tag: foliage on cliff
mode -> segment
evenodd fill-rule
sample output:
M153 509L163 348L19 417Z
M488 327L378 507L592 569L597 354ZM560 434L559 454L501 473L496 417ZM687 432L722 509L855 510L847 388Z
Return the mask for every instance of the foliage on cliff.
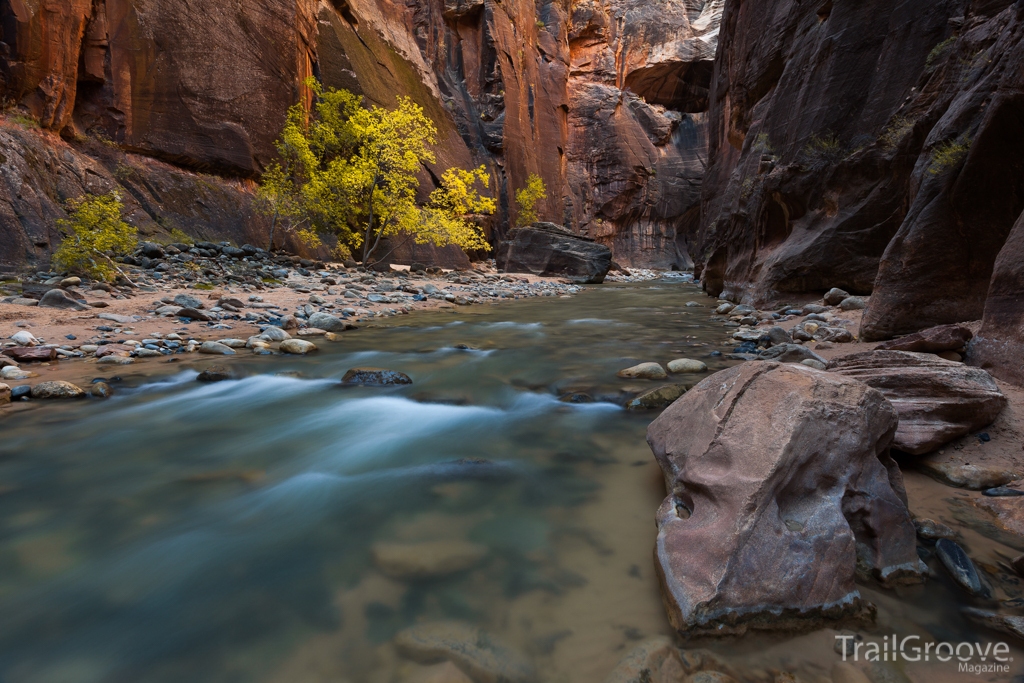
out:
M483 166L470 171L454 168L443 172L440 185L422 207L417 203L418 175L426 164L436 161L430 146L436 144L437 130L418 104L399 96L396 108L363 107L359 97L345 90L325 89L310 80L315 98L312 110L300 104L291 108L277 145L280 161L272 165L264 175L259 195L266 212L277 220L286 219L306 242L317 243L319 234L334 234L342 246L361 251L364 262L369 261L385 238L407 238L421 244L456 245L468 250L489 249L480 230L468 218L474 214L493 214L496 202L480 193L488 187L490 179Z
M119 194L115 191L105 195L88 195L68 201L69 218L56 221L58 229L65 237L53 257L53 266L59 270L80 273L101 280L109 280L117 269L111 257L130 253L137 243L137 229L122 220L123 205Z

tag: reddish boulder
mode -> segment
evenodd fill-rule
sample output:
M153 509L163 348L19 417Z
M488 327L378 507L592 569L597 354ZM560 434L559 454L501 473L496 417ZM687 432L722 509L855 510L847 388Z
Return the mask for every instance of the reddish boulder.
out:
M825 621L863 615L866 606L854 582L858 563L870 568L879 579L892 583L916 579L926 570L916 554L915 530L905 502L902 477L887 453L899 418L881 393L860 382L800 365L760 362L733 367L704 380L665 411L648 429L648 441L664 473L669 494L659 509L656 561L671 622L678 630L696 634L732 634L747 630L815 627Z
M40 347L12 347L3 349L3 354L13 359L18 362L44 362L54 360L57 355L56 348L52 347Z
M992 378L986 371L943 359L931 354L876 350L846 356L832 360L827 367L829 371L857 379L882 392L899 413L899 426L892 446L909 454L918 455L930 452L954 439L982 428L993 422L1008 402Z
M956 351L964 347L974 335L967 327L960 325L942 325L917 332L909 335L885 342L875 347L875 350L893 350L915 352L937 353L947 351Z

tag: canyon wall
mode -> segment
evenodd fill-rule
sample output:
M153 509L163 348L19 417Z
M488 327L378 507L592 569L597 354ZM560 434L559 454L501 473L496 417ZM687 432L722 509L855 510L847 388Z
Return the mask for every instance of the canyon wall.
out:
M757 3L728 1L723 18L710 104L710 165L704 181L700 227L687 237L707 291L736 300L766 305L837 287L872 297L860 331L865 340L882 339L942 323L984 319L986 334L992 333L985 361L997 375L1008 377L1007 363L1020 361L996 352L1008 334L1024 340L1020 318L1021 294L1019 268L1005 251L1021 252L1007 237L1024 208L1024 32L1024 3L1007 0L909 0L901 3L769 0Z
M623 264L687 267L691 263L680 235L695 230L706 155L708 92L723 0L670 0L655 7L638 0L595 0L580 3L521 0L230 0L200 3L163 0L0 0L2 95L16 122L63 137L49 146L90 166L96 141L132 155L162 161L181 184L212 183L234 192L235 218L213 221L190 215L185 205L168 214L152 202L141 227L173 228L231 239L266 229L251 209L252 183L274 155L273 144L289 106L310 96L303 82L310 76L363 94L369 102L389 106L397 95L408 95L424 107L439 129L438 163L422 173L426 191L447 166L488 165L501 209L488 229L499 240L515 218L514 193L532 172L544 178L549 193L540 215L609 244ZM87 183L56 183L11 169L0 187L0 256L7 265L44 260L57 237L48 226L63 213L63 201L86 190ZM25 158L23 140L46 146L45 137L18 133L9 125L2 152L9 159ZM142 206L138 188L107 174Z

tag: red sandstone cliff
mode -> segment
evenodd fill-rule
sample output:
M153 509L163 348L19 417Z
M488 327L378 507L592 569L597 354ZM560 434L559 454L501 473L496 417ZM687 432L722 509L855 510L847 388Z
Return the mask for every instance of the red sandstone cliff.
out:
M198 172L211 184L255 178L270 159L286 108L306 95L302 82L309 76L363 93L371 102L390 103L396 94L408 94L425 107L441 131L438 166L425 173L427 183L445 166L485 163L493 169L501 210L493 229L498 238L516 216L511 198L530 173L542 175L550 192L542 214L611 245L621 263L688 266L689 258L677 236L695 224L705 154L707 94L723 0L670 0L655 7L636 0L536 4L531 0L419 0L260 0L203 3L125 0L4 0L0 5L4 42L1 69L5 102L31 114L43 129L63 136L69 145L52 144L87 167L94 159L83 139L110 141L123 151L168 162L182 171L179 181L188 185ZM9 138L5 156L21 158L38 172L0 184L0 234L7 244L0 256L8 264L44 257L55 235L44 236L66 197L123 183L114 166L99 181L55 183L20 146L21 134ZM167 210L150 202L149 222L229 238L259 230L244 184L236 183L236 218L213 221L197 218L173 220L193 213L184 205ZM125 185L142 206L137 187Z

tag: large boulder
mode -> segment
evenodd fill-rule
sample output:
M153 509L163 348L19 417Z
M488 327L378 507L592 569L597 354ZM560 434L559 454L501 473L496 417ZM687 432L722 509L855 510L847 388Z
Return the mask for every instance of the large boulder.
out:
M893 447L910 454L918 455L930 452L954 439L982 428L993 422L1008 402L992 378L986 371L943 359L931 354L897 351L876 350L837 358L829 363L828 370L859 380L882 392L896 409L899 416L899 426L893 443Z
M948 351L956 351L964 347L974 336L970 329L962 325L951 324L937 326L885 342L875 347L876 350L892 350L937 353Z
M565 228L551 223L536 223L529 226L510 231L505 241L499 243L495 255L498 268L510 272L520 272L546 276L564 276L581 283L602 283L611 267L612 254L610 249L586 237L577 235Z
M80 311L89 309L89 306L72 298L61 289L52 289L44 294L40 300L38 306Z
M901 474L887 453L898 423L896 411L880 392L852 379L798 365L762 362L733 367L708 377L671 406L648 429L648 441L664 473L669 494L657 512L656 563L670 620L677 629L695 635L726 635L753 629L809 628L831 620L864 616L868 610L854 582L859 566L887 584L915 580L927 570L916 554L915 530L908 512Z

